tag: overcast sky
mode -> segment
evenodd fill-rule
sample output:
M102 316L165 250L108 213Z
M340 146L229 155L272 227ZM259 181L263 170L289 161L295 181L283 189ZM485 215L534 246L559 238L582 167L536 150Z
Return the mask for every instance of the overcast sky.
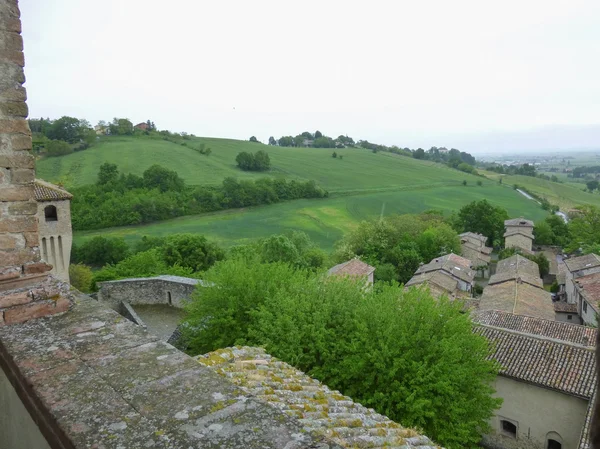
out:
M255 134L260 140L317 129L334 137L341 133L379 143L411 147L452 146L474 152L561 148L600 148L600 1L596 0L409 1L248 0L236 1L172 0L168 2L148 0L21 0L30 116L58 118L64 114L88 119L92 124L118 116L129 118L135 123L151 118L159 128L192 133L197 135L246 139Z

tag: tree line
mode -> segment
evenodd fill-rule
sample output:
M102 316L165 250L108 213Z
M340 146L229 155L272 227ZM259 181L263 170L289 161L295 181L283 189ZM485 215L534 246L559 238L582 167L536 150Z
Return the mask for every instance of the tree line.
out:
M147 223L181 216L228 209L267 204L302 198L322 198L328 196L328 192L316 185L314 181L302 181L266 178L239 181L231 177L224 179L220 186L187 186L176 172L157 165L150 166L141 176L119 173L117 165L106 163L100 166L97 183L71 189L74 196L72 203L72 222L74 230L86 230L117 226Z

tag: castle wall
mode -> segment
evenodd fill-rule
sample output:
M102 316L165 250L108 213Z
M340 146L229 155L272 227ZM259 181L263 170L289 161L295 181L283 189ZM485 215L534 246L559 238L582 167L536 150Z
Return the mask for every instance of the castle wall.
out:
M41 258L45 261L53 266L51 274L65 282L69 282L69 271L70 257L73 239L71 222L70 201L65 200L59 201L44 201L38 202L38 214ZM46 221L44 211L47 206L56 206L57 216L57 221Z
M532 239L531 239L520 234L515 234L505 238L505 248L515 247L522 248L528 251L532 251Z

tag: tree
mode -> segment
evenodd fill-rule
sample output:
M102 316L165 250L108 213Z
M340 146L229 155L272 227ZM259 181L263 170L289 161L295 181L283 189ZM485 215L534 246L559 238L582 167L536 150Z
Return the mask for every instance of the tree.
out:
M108 238L100 236L96 236L86 241L78 247L74 246L72 250L73 262L78 263L78 262L97 267L103 266L107 264L114 264L128 257L129 249L123 238Z
M597 189L599 188L599 182L595 180L594 180L586 182L586 185L589 191L592 192Z
M71 264L69 267L69 275L70 283L77 289L82 292L87 293L91 292L92 286L92 282L93 274L91 268L83 264Z
M337 152L334 151L332 154L333 159L334 158L337 158L338 155Z
M47 137L53 140L61 140L70 143L76 143L80 138L83 130L87 128L89 124L86 122L73 117L63 116L52 123L45 133Z
M551 226L545 221L536 224L534 228L534 232L535 240L536 244L541 245L551 245L555 242L555 237Z
M258 143L258 141L256 137L255 136L251 136L249 140L251 142Z
M573 252L581 248L587 253L591 252L592 248L600 244L600 209L594 206L585 206L580 209L581 212L569 222L568 226L569 234L569 241L566 248L567 252Z
M172 266L177 265L184 268L189 268L195 271L203 271L209 268L216 262L223 259L225 255L223 250L216 244L208 241L204 236L192 234L174 234L166 238L164 244L160 249L164 260L167 265Z
M558 215L554 214L546 217L545 222L551 227L553 236L554 236L553 244L563 246L567 243L569 235L569 229L563 218Z
M270 169L271 165L270 159L268 154L263 150L258 150L254 155L254 160L253 171L265 171Z
M299 231L293 231L289 236L283 235L274 235L261 241L253 254L259 254L260 260L265 263L281 262L288 263L296 267L301 268L316 269L322 267L326 257L325 253L314 244L306 233Z
M143 175L144 183L147 188L158 188L161 192L172 191L182 191L185 186L184 182L175 171L167 169L159 165L155 164L144 171Z
M460 209L457 219L457 230L461 232L471 232L483 234L488 238L488 244L496 246L501 245L502 237L504 233L504 221L509 218L506 210L500 207L495 207L486 200L472 202Z
M314 134L314 138L315 140L320 138L324 136L323 135L321 132L317 130Z
M467 180L463 180L462 183L463 186L467 186Z
M489 428L488 421L502 400L492 397L492 384L500 367L489 359L489 345L486 339L474 332L469 315L462 313L461 301L436 300L422 290L405 291L396 284L365 291L363 282L336 278L323 279L320 275L294 269L285 264L259 264L243 259L233 259L219 263L205 274L204 279L218 287L196 289L191 302L186 306L187 318L184 334L193 355L232 345L255 345L264 347L268 352L358 401L408 426L422 428L427 435L448 448L474 448Z
M477 183L478 186L482 186L483 184L484 183L480 180L478 180Z
M413 158L418 159L425 159L426 157L425 152L422 148L418 148L420 149L415 150L413 154Z
M114 118L109 127L111 135L132 135L134 130L132 122L130 120L123 118Z
M60 156L70 154L74 151L71 145L65 141L59 140L51 140L45 145L46 151L48 156Z
M274 137L270 135L268 143L270 145L277 145L277 143Z
M118 178L118 168L116 164L106 163L105 161L99 168L97 183L99 185L106 185L110 183L114 183Z

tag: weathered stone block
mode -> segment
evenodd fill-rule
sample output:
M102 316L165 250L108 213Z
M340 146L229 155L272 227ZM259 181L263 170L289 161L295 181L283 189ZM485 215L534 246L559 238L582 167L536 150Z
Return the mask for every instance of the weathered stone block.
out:
M5 250L11 250L16 249L20 246L23 247L24 239L22 235L16 234L0 234L0 249Z
M10 181L10 173L7 168L4 168L0 167L0 184L8 184Z
M28 262L36 261L40 261L39 250L36 248L25 248L27 249L16 250L10 251L0 250L0 259L4 266L20 266Z
M24 232L23 235L25 239L25 246L29 248L35 247L39 246L39 236L37 232Z
M27 217L10 218L0 221L0 232L37 232L37 218L29 216Z
M7 116L28 117L28 108L26 103L19 101L9 101L5 102L0 102L0 114Z
M0 311L0 326L3 326L5 324L4 319L4 312L2 311Z
M0 60L8 61L16 64L21 67L24 67L24 54L20 51L13 49L0 49Z
M26 153L19 153L17 154L0 154L0 167L9 168L26 168L33 169L35 162L33 155Z
M18 33L7 31L0 31L0 50L7 50L19 52L23 52L23 41L22 36Z
M0 269L0 281L19 278L20 276L22 271L20 267L8 267Z
M34 197L34 190L32 185L9 185L3 187L0 191L0 201L26 201Z
M15 84L9 88L0 90L0 99L4 100L17 101L26 101L27 97L26 90L23 86L19 84Z
M27 150L32 150L32 141L30 136L21 134L6 134L1 136L0 137L0 144L5 148L10 149L14 151Z
M23 272L26 274L30 274L43 273L48 272L52 270L53 266L44 262L30 262L32 263L28 263L24 264L23 268Z
M21 23L19 19L17 18L8 17L0 19L0 30L3 30L11 32L21 33L22 29L21 28Z
M11 173L11 184L27 184L33 182L35 177L34 169L14 169Z
M36 302L17 306L4 310L4 320L6 324L20 323L32 319L67 311L70 306L69 300L65 298L61 298L56 301L51 300Z
M18 202L12 203L8 205L8 213L11 215L35 215L37 212L37 202L33 201L20 201Z
M31 135L31 133L27 121L23 118L18 118L14 119L0 119L0 133L21 133L25 135Z
M29 303L33 301L33 297L28 290L24 290L26 291L14 292L0 295L0 308L6 308L15 306Z

